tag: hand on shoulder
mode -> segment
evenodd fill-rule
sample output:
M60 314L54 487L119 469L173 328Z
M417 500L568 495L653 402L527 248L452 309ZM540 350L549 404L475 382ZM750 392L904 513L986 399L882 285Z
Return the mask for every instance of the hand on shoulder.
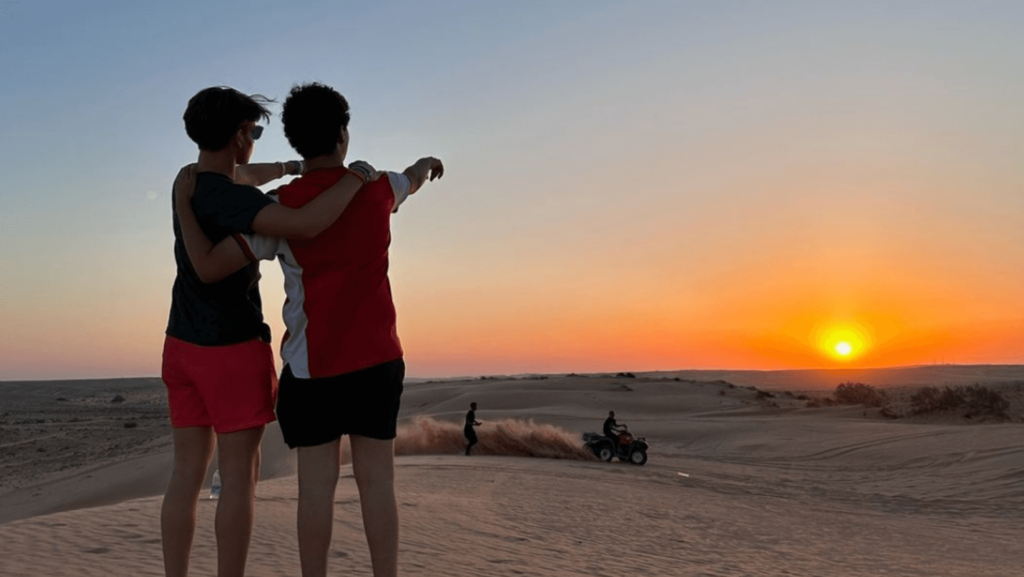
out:
M190 202L195 190L196 170L197 165L194 162L181 168L174 182L174 196L176 202Z
M382 173L376 170L372 165L365 161L361 160L353 161L348 167L350 170L363 176L365 182L371 182L379 179L382 175Z

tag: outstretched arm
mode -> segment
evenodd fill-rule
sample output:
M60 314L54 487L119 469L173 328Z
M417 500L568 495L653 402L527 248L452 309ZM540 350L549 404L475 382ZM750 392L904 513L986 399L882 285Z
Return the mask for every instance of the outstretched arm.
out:
M303 162L298 160L293 161L239 165L235 170L235 183L258 187L271 181L282 178L287 175L300 175L304 167Z
M227 237L215 246L202 232L191 206L191 201L195 188L195 164L184 166L180 171L174 183L174 203L185 248L196 274L203 283L215 283L225 278L234 272L242 268L250 262L248 257L233 237Z
M278 204L268 205L257 214L251 225L254 232L261 235L291 239L307 240L314 238L335 222L354 197L364 182L376 179L379 175L368 163L358 161L349 166L350 171L331 187L301 208L293 209Z
M432 157L424 157L404 170L403 173L409 179L411 184L409 194L415 193L428 179L432 181L443 176L444 170L443 164L439 159Z

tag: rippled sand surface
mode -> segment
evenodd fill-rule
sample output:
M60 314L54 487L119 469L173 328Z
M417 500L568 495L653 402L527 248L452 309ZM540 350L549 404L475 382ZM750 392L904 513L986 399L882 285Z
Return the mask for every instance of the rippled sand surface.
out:
M1024 546L1024 411L1013 376L1002 370L991 385L1014 399L1010 422L976 422L955 414L892 421L862 407L807 408L795 394L814 387L795 377L790 388L776 375L732 375L733 383L691 373L479 379L408 383L404 398L396 467L402 527L400 569L406 575L678 576L695 575L901 575L930 576L1019 575ZM157 379L49 383L0 383L0 575L162 575L158 522L161 492L169 469L170 449L162 387ZM294 460L272 426L267 436L249 575L297 575ZM331 567L335 574L370 575L352 470L345 466L339 484ZM648 465L597 462L577 441L583 432L599 430L608 409L652 444ZM193 557L193 575L213 574L215 555L212 525L215 501L203 500ZM462 456L461 422L470 401L478 402L481 445L473 457Z

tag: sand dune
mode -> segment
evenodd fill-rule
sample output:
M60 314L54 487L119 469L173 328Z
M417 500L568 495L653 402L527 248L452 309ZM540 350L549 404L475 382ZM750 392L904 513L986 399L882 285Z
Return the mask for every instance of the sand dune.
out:
M857 406L808 409L792 397L759 398L756 390L723 382L675 381L675 374L470 380L409 383L403 401L397 468L402 527L400 570L407 575L921 575L1020 575L1024 548L1024 426L1019 402L1012 410L1017 422L972 424L955 415L924 422L886 420ZM66 383L4 390L1 420L0 575L160 575L159 496L169 463L166 423L154 416L151 432L139 417L162 409L159 384L134 382L80 383L68 389ZM294 462L272 429L267 436L250 575L297 575ZM370 575L352 471L345 466L340 483L332 564L336 574ZM647 466L597 462L579 445L579 434L597 429L609 409L652 443ZM196 576L213 573L212 501L203 501L193 563ZM93 451L91 460L60 471L50 460L53 446L76 436ZM480 454L462 457L461 423L470 400L480 403ZM109 401L117 393L127 399L112 411ZM1002 383L1008 393L1020 387Z
M977 383L1000 384L1024 384L1024 373L1019 365L925 365L910 367L851 369L815 369L762 371L742 370L704 370L637 373L649 377L679 377L704 381L723 380L740 385L750 385L769 390L806 390L831 388L842 382L861 382L880 387L967 385Z

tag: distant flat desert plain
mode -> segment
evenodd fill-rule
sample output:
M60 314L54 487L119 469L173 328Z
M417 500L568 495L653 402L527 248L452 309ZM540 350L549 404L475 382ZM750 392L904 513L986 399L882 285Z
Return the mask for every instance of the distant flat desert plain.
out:
M993 576L1024 576L1024 366L939 366L886 369L778 371L692 371L496 376L407 381L396 448L397 489L401 520L399 574L431 576ZM172 446L163 385L157 377L101 380L0 382L0 576L163 576L158 511L171 466ZM266 430L249 576L299 575L295 522L297 490L294 452L287 451L275 423ZM339 483L330 574L372 575L351 467L344 465ZM609 409L650 445L646 465L600 461L581 442L582 433L599 431ZM1003 411L951 408L915 415L913 397L920 387L964 387L976 384L1006 400ZM214 501L204 490L192 560L192 575L215 575ZM866 383L886 394L885 407L828 404L838 383ZM478 402L480 444L472 457L463 456L462 423L470 402Z

